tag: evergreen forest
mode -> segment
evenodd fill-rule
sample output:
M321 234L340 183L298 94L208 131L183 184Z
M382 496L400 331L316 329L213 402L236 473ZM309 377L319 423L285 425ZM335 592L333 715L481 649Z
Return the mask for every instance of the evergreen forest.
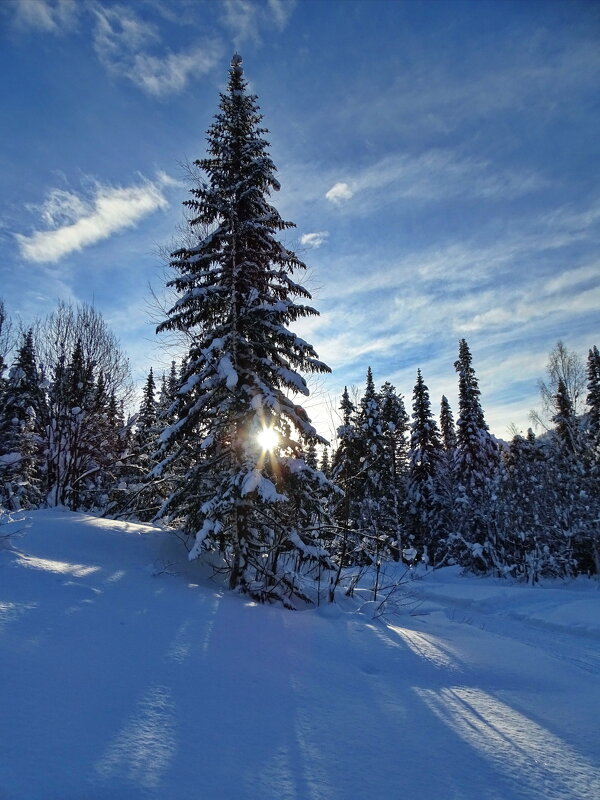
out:
M361 571L372 570L374 599L381 590L386 563L424 564L428 570L454 564L470 571L536 584L541 578L600 574L600 352L592 344L585 362L559 342L550 355L548 381L541 384L546 424L504 443L491 434L485 419L473 355L465 338L458 343L455 368L459 403L453 412L446 397L431 399L425 376L418 369L412 393L405 396L389 383L378 384L369 366L363 388L347 387L338 401L340 424L331 443L317 432L298 398L309 395L308 376L331 372L310 343L293 332L295 321L318 314L301 279L307 267L281 240L293 223L283 219L270 200L279 188L256 95L249 93L240 56L234 55L215 118L208 131L206 155L194 163L199 174L185 202L188 227L183 244L170 255L172 301L156 331L176 333L186 344L185 354L163 375L150 368L138 408L132 408L134 394L127 357L95 308L60 304L48 317L21 331L0 304L0 504L5 515L46 506L91 511L115 518L157 522L177 532L192 559L209 557L230 588L256 599L296 607L349 592Z

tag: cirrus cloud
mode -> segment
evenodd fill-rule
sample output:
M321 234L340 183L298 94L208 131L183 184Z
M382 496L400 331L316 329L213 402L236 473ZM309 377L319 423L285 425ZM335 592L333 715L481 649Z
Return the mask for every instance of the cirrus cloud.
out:
M157 28L138 17L130 9L123 7L106 8L99 6L94 9L96 20L94 35L94 48L101 63L110 75L125 77L149 95L161 97L182 91L193 76L200 76L208 73L220 58L222 47L215 39L206 39L187 49L177 52L165 51Z
M127 187L117 187L96 183L91 198L81 197L69 191L55 189L50 192L40 210L42 219L52 229L34 231L31 235L15 234L21 255L27 261L42 263L54 263L66 256L105 239L123 229L135 226L141 219L157 210L166 208L168 203L161 189L165 183L161 178L155 182L145 180L139 184Z
M10 5L14 13L14 23L17 28L24 30L34 30L58 34L63 33L75 25L79 9L75 0L14 0Z

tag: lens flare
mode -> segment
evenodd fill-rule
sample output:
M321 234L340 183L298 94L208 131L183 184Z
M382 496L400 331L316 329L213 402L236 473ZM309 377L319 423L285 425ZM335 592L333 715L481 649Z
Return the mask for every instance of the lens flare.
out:
M263 428L257 436L257 440L263 451L271 451L278 445L279 439L277 432L271 428Z

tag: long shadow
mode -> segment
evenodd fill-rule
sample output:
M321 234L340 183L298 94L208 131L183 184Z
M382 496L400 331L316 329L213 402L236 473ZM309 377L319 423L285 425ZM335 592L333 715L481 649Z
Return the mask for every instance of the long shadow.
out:
M273 607L260 607L205 584L194 584L185 576L134 577L124 568L84 574L43 573L39 595L27 601L40 604L8 622L0 642L11 641L7 657L0 659L0 685L12 687L0 733L8 767L6 782L11 800L184 800L362 800L369 797L391 800L412 795L429 800L587 800L597 778L592 765L559 736L501 698L503 689L530 691L530 684L515 685L515 677L475 670L458 645L417 625L388 627L355 614L293 613ZM78 610L69 612L69 592L79 595ZM493 642L489 636L481 639L483 647Z

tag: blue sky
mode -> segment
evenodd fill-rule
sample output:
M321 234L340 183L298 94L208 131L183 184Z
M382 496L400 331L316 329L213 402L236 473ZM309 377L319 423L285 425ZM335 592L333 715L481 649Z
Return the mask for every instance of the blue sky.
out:
M232 53L240 50L251 89L258 94L282 188L273 200L283 216L298 225L284 236L310 266L305 281L322 316L297 327L335 371L313 383L314 395L306 404L325 435L330 425L328 408L345 384L362 387L370 364L377 384L389 379L410 400L418 366L422 369L436 411L443 392L457 412L455 362L460 337L470 342L490 429L504 437L510 422L526 429L528 410L538 404L536 380L543 375L548 353L559 338L582 355L600 340L600 5L594 2L476 2L377 0L162 0L3 0L0 4L0 171L0 291L9 312L28 322L52 309L58 299L95 303L130 355L135 377L141 383L151 363L160 372L172 357L156 345L149 284L160 296L166 275L158 251L173 241L190 181L183 164L205 155L205 133L215 112Z

